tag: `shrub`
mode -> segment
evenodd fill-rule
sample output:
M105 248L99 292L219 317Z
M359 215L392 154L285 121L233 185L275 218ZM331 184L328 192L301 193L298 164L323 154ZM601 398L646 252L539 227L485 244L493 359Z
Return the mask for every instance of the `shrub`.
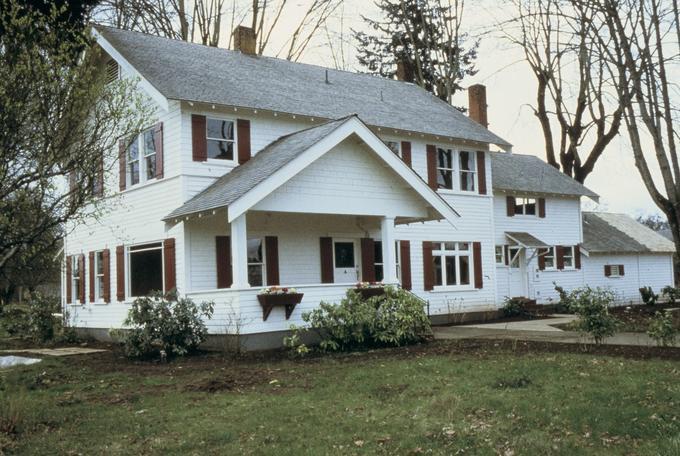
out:
M115 335L122 339L127 356L136 358L152 356L158 352L164 352L169 356L182 356L196 349L207 338L207 329L203 321L212 317L214 306L212 302L202 302L199 307L189 298L178 298L175 293L169 293L166 297L161 293L153 293L149 296L138 298L133 303L123 324L131 328L123 331L115 331Z
M318 308L302 315L302 319L308 324L308 328L320 336L320 349L326 351L344 351L362 348L385 346L399 346L421 341L431 335L431 326L421 301L413 295L403 290L392 287L385 287L385 294L365 299L355 290L349 289L339 305L321 302ZM292 328L294 334L285 341L290 348L296 349L295 343L300 341L298 335L300 328Z
M680 300L680 288L669 286L665 286L661 291L661 293L666 299L670 304L675 305L678 300Z
M667 310L663 312L656 312L654 317L650 322L647 333L659 346L670 346L674 344L677 336L677 330L674 326L673 321L672 311Z
M57 334L61 333L61 322L53 314L59 312L60 308L60 301L58 297L45 295L38 293L33 293L27 305L23 306L14 306L6 309L2 316L2 327L10 336L18 336L30 338L40 342L45 342L53 340Z
M569 297L575 312L579 316L575 326L580 332L589 334L594 340L596 344L601 344L605 338L614 334L619 324L618 320L609 313L609 306L613 304L615 296L611 290L599 288L594 289L589 287L583 287L572 291Z
M573 301L571 295L562 287L553 282L553 286L559 297L559 302L558 302L556 311L559 313L565 313L569 314L574 313L573 305Z
M524 316L529 315L528 307L531 301L527 298L521 297L516 297L512 298L506 297L503 306L501 310L504 316L509 317L520 316Z
M4 311L0 317L0 324L6 333L11 336L27 336L29 332L29 316L28 309L25 307L15 306L5 307Z
M639 289L643 303L647 305L652 306L656 304L658 299L658 295L654 293L651 287L647 286Z

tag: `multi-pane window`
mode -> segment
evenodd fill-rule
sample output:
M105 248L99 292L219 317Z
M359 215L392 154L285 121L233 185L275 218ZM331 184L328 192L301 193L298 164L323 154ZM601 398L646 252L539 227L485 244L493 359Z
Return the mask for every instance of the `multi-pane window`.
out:
M248 281L251 286L263 286L265 281L265 268L264 243L262 238L252 238L247 241L248 273Z
M145 131L132 141L127 148L127 177L128 185L130 186L153 179L156 175L156 154L157 150L156 139L153 128Z
M556 267L555 256L555 249L554 247L550 247L546 249L545 249L543 257L544 257L544 261L545 269L553 269Z
M384 280L384 268L382 246L382 241L374 241L374 259L375 281L380 282ZM400 256L399 243L397 240L395 243L397 277L400 281L401 278L400 269Z
M521 268L520 259L521 247L509 247L508 249L509 261L509 266L512 268Z
M99 251L95 253L94 258L95 259L94 270L95 277L94 278L94 283L95 287L94 292L95 301L103 300L104 280L104 268L103 251Z
M435 285L440 286L464 286L470 284L470 272L472 268L472 254L471 243L463 242L433 242L433 254L435 277Z
M140 183L140 167L139 146L139 142L137 138L134 139L128 147L127 152L128 181L129 185L134 185Z
M234 154L235 134L233 121L211 118L207 118L206 128L207 140L207 155L209 159L234 160Z
M564 268L573 268L575 267L574 260L574 248L575 247L572 246L568 247L563 247L563 256Z
M609 277L620 277L622 276L621 272L622 266L620 265L611 265L609 266L610 272Z
M74 302L78 302L80 298L81 276L79 256L75 254L71 259L71 290Z
M454 153L451 149L437 148L437 187L441 189L446 189L453 190L454 181L453 176L454 176L453 159Z
M497 265L503 265L505 262L505 251L504 246L500 245L496 245L498 246L495 246L495 261Z
M401 150L400 143L396 141L387 141L386 144L390 150L398 156L401 157Z
M143 139L142 143L143 145L143 154L145 173L146 180L154 178L156 174L156 152L155 135L153 129L145 131L142 135Z
M517 215L536 215L537 202L535 198L528 198L516 197L515 200L514 213Z
M130 247L128 252L129 272L129 277L128 275L130 296L135 297L147 296L153 291L163 291L163 256L162 243L155 243L133 246Z
M475 191L475 183L476 169L475 156L472 152L464 151L459 151L459 164L460 186L461 191Z

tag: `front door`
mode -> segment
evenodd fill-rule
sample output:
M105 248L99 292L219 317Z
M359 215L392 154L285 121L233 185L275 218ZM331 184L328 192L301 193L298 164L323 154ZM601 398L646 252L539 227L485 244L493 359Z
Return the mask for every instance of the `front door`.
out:
M510 247L509 250L509 297L526 297L526 272L525 249L518 247Z
M356 283L359 279L359 268L357 250L357 242L353 240L334 240L334 283Z

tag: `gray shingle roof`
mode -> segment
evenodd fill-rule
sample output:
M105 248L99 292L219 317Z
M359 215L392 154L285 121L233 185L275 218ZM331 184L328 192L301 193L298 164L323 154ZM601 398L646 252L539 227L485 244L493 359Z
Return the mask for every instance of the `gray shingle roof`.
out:
M267 146L242 165L236 167L230 172L219 178L212 184L162 219L166 221L180 218L187 215L228 206L289 162L335 130L348 120L350 116L297 132L281 137Z
M570 196L587 196L596 200L599 196L581 184L548 164L536 156L496 152L491 154L493 190L512 192L543 193Z
M583 212L583 234L584 238L583 247L590 253L670 253L675 251L673 243L649 228L641 224L626 214Z
M505 232L506 236L512 240L517 242L526 247L534 248L541 247L548 247L548 244L542 241L531 234L526 232Z
M368 125L457 138L495 144L504 147L510 144L447 104L416 85L369 75L336 70L274 58L248 55L238 52L96 25L97 29L105 39L159 91L167 98L172 99L267 110L331 119L336 119L355 113ZM326 84L326 70L329 80Z

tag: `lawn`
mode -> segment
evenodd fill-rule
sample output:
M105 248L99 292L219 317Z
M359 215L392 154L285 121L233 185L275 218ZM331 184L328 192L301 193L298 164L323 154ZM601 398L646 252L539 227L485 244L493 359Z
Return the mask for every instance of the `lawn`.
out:
M0 453L33 454L451 454L459 453L516 455L525 454L680 454L680 363L676 360L644 359L555 351L522 343L461 341L450 343L433 343L426 346L293 361L279 355L262 355L236 360L213 353L162 364L128 362L116 352L72 358L48 359L38 365L0 372L1 392L21 412L17 433L0 435Z

